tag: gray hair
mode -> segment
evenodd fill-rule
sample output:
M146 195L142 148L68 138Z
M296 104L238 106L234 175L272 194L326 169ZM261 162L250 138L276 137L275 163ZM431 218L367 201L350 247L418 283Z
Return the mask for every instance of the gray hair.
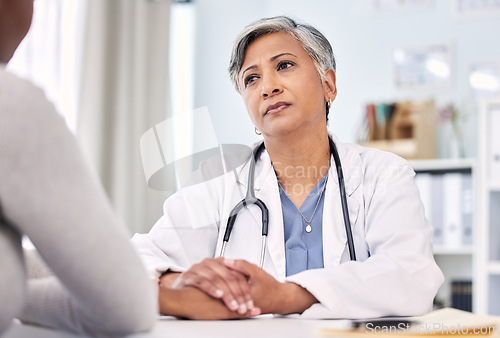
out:
M319 75L322 80L324 79L326 70L331 69L336 72L336 63L332 48L326 37L315 28L309 25L298 23L290 18L285 16L276 16L278 17L266 18L257 21L245 27L236 39L234 43L228 71L232 82L239 93L238 76L244 61L246 51L249 45L259 37L273 33L281 32L288 33L300 42L305 50L313 60Z

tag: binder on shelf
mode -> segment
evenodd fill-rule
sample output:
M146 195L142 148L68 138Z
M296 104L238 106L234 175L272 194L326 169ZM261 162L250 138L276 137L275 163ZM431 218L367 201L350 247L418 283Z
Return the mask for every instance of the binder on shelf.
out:
M474 198L471 174L462 173L462 187L461 200L462 222L462 244L466 246L471 246L473 243L473 220Z
M462 173L446 173L443 177L443 192L445 193L443 213L443 229L444 245L448 248L458 248L462 246L462 215L461 204L462 182Z
M435 172L429 171L418 172L415 177L415 182L419 190L421 199L424 207L426 217L433 226L433 231L432 244L436 247L443 249L449 249L453 250L466 248L470 248L473 244L474 212L474 194L472 176L471 172L455 171L446 172L440 171Z
M432 223L434 228L433 245L442 246L444 243L444 232L443 226L444 222L443 217L444 202L443 179L443 174L432 174L432 185L431 204L432 206L430 211L431 213L430 219L432 219Z

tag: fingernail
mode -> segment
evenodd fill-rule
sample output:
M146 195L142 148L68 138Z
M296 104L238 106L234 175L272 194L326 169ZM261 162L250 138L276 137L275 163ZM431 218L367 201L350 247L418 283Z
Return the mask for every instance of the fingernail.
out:
M234 264L234 259L230 259L226 258L225 257L224 262L227 266L228 265L233 266Z
M253 316L257 316L261 314L261 312L260 308L256 307L255 307L251 310L250 315Z
M241 314L245 314L247 311L247 306L245 304L241 304L243 305L240 305L238 312Z
M249 300L247 303L247 307L250 311L251 310L254 308L254 304L252 300Z
M231 310L234 311L239 308L239 307L238 303L234 300L232 300L229 305Z
M215 296L218 298L222 297L224 293L222 290L219 289L215 291Z

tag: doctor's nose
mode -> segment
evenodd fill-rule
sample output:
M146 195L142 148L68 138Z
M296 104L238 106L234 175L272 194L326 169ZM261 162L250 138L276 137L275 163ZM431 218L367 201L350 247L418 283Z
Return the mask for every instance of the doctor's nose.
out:
M273 96L282 92L283 90L279 80L278 80L276 76L272 75L263 77L261 94L263 98L266 98L270 96Z

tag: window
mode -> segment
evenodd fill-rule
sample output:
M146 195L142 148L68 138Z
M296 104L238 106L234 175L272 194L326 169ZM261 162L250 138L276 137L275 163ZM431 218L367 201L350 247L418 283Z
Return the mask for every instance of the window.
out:
M24 78L28 79L44 90L48 98L65 118L69 127L74 132L76 128L79 72L78 68L82 42L83 21L84 17L86 0L44 0L34 2L34 12L31 29L19 47L14 56L7 66L9 70Z

